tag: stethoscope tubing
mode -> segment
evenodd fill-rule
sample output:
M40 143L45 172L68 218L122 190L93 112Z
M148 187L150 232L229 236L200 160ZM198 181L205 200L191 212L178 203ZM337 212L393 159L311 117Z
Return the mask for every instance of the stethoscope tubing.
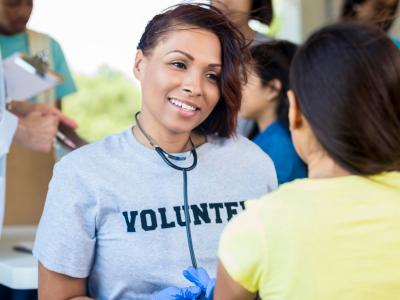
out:
M153 143L148 135L140 125L138 118L139 111L135 114L135 118L139 129L149 142L156 152L168 166L183 173L183 191L184 205L185 225L188 245L190 257L193 268L197 269L197 262L194 250L190 224L188 193L188 185L187 172L193 170L197 165L198 158L197 157L197 153L195 147L192 148L191 152L193 159L193 161L191 165L187 167L182 167L177 165L173 163L170 159L175 159L179 161L179 157L172 155L165 151L160 147Z
M188 245L191 261L193 268L197 269L197 263L194 251L193 242L191 234L190 222L189 215L188 193L187 184L187 170L183 170L183 177L184 197L184 205L185 223Z
M197 262L194 251L193 242L191 234L190 218L189 214L188 187L187 172L192 170L196 167L197 163L197 153L194 147L191 151L193 157L193 161L191 166L187 167L182 167L175 164L168 158L164 150L158 146L154 148L156 151L166 164L175 170L182 171L183 175L183 191L184 205L185 225L188 245L191 261L193 268L197 269Z

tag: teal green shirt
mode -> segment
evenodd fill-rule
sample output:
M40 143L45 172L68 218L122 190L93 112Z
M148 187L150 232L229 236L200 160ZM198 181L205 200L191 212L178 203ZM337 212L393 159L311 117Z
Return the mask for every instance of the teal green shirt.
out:
M63 97L76 91L76 87L73 80L61 47L53 38L50 38L50 45L53 58L54 66L54 70L62 76L64 77L64 82L56 87L56 99L62 99ZM26 32L24 32L11 36L9 36L0 34L0 44L2 56L3 59L8 57L17 52L21 52L26 54L30 54L30 49L28 41L28 36Z
M398 47L400 48L400 39L393 37L392 38L392 39L397 46Z

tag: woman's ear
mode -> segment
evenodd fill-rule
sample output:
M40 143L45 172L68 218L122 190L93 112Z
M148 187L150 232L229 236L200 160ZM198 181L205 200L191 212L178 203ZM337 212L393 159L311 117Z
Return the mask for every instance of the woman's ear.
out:
M144 71L145 59L145 57L142 51L143 50L138 50L135 57L134 68L133 70L135 78L138 80L140 80L143 75Z
M265 86L267 92L266 99L267 101L271 101L277 99L280 93L282 88L282 84L280 80L276 79L272 79L274 80L269 81L267 86Z
M289 90L287 94L289 101L289 126L292 131L301 127L303 123L302 114L298 106L298 103L295 95L293 91Z

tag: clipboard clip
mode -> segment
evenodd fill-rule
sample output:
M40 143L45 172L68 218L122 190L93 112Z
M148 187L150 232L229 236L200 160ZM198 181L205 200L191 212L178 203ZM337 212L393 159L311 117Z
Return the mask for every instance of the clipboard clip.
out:
M45 77L45 75L49 68L48 57L45 51L41 51L32 56L22 55L21 56L21 57L24 61L28 63L35 69L36 73L42 77Z

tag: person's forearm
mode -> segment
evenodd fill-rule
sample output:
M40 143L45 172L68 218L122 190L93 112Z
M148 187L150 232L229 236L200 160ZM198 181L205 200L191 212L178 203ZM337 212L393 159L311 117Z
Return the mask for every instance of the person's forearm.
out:
M34 111L25 117L20 117L18 121L18 125L14 137L14 142L25 148L35 151L42 152L47 152L51 151L56 133L57 132L58 122L57 118L54 116L44 116L39 112Z
M12 100L8 105L8 110L15 115L20 117L24 117L34 110L35 106L34 104L24 101L18 101Z
M87 296L86 283L87 283L86 278L76 278L70 277L66 275L51 271L45 267L39 262L39 283L38 292L39 300L56 300L54 299L84 300L93 299Z

